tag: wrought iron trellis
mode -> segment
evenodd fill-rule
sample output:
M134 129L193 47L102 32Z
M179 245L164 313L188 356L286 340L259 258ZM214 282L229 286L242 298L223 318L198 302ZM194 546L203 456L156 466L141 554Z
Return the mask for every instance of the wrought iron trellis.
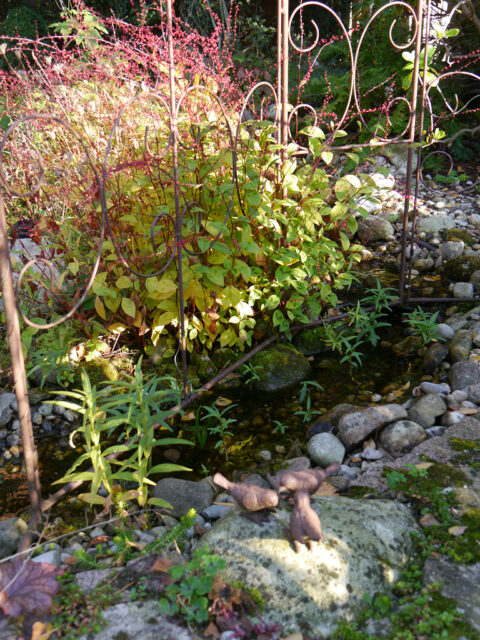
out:
M32 123L46 130L50 124L62 127L83 148L84 158L79 182L85 183L88 176L100 201L99 242L94 266L75 305L55 321L45 324L32 320L19 308L19 312L26 325L39 329L51 328L71 317L83 304L98 271L105 239L110 240L122 262L134 275L145 280L164 272L172 262L176 261L178 277L179 334L185 406L280 336L274 334L207 383L197 392L189 395L187 385L187 358L182 260L185 254L195 257L211 248L220 238L221 232L213 234L204 250L185 246L184 223L187 216L195 215L195 202L188 202L182 209L180 194L179 155L190 143L181 138L178 124L182 108L188 100L198 97L217 102L225 123L232 160L233 181L238 190L237 153L242 118L256 91L270 93L274 106L278 143L285 149L294 136L295 123L302 111L308 113L313 122L326 127L328 144L334 153L343 153L372 143L336 145L334 140L352 108L366 130L370 128L362 111L358 72L360 52L368 30L376 19L391 8L404 11L412 33L407 42L397 43L394 38L395 20L391 23L389 34L390 44L400 52L411 47L415 50L410 96L393 96L387 101L386 116L398 103L404 103L408 111L408 123L399 135L384 137L377 131L371 132L375 148L397 144L408 145L407 166L403 215L403 228L398 305L432 301L410 297L412 259L407 260L408 242L413 248L420 185L422 181L424 130L426 118L429 130L434 130L436 117L429 94L443 81L452 77L454 72L444 72L432 82L427 75L427 64L421 69L421 54L426 60L432 21L432 0L417 0L416 9L402 0L394 0L371 13L354 46L351 27L347 27L331 7L317 0L304 1L290 14L288 0L277 0L277 78L275 86L268 82L258 83L245 97L241 113L233 126L224 106L212 90L204 86L193 86L179 89L176 82L173 46L172 9L173 0L167 0L168 66L168 93L141 93L132 98L122 109L115 121L107 145L101 174L98 170L80 136L59 117L43 114L29 115L9 125L0 142L0 180L5 193L0 198L0 261L4 299L16 394L18 402L31 507L34 515L31 528L40 515L70 490L82 483L71 483L46 500L41 499L37 457L32 430L16 300L25 275L32 264L54 277L55 269L43 258L33 259L24 266L14 289L11 273L5 206L17 197L24 200L40 198L46 170L38 157L23 171L33 184L23 190L15 186L14 176L6 170L4 161L10 137L17 134L22 138L27 159L30 153L26 136ZM154 173L156 164L168 152L171 156L175 209L174 214L161 210L151 221L150 239L153 255L164 249L163 263L152 273L145 273L129 261L116 239L109 217L109 180L121 181L121 175L109 165L115 146L122 137L122 120L138 110L149 111L148 104L155 102L162 106L163 120L154 118L145 131L144 147L148 152L148 168ZM308 104L289 105L289 63L292 55L309 54L324 47L317 22L312 20L313 37L306 45L303 39L304 27L295 32L295 26L307 10L326 14L336 24L347 48L350 67L350 86L343 114L335 123L322 122L317 110ZM173 240L161 243L159 229L164 226L171 227ZM445 107L453 116L466 108L445 102ZM225 221L229 216L233 199L231 194L225 206ZM480 79L471 72L461 71L455 73L476 81ZM409 213L412 204L413 232L408 236ZM324 323L324 318L293 329ZM83 205L94 206L82 191ZM167 137L158 132L169 124ZM463 0L451 11L451 15L467 1ZM296 43L296 32L301 34L300 44ZM418 164L414 173L414 156Z

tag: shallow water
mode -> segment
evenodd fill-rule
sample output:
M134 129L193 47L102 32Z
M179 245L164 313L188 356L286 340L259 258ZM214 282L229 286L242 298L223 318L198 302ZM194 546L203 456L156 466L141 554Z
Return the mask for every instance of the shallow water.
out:
M378 347L367 352L362 367L356 369L340 362L340 356L328 352L311 359L312 371L310 379L320 385L322 390L310 385L311 417L295 413L306 409L306 400L300 404L300 387L274 396L260 395L245 385L238 395L229 398L235 406L224 415L236 421L228 426L233 435L225 438L225 449L218 445L219 435L210 435L204 447L200 447L194 436L195 420L179 421L175 427L176 434L196 442L195 447L179 446L177 450L180 455L178 463L191 468L193 472L182 474L186 479L198 479L219 470L231 475L234 470L254 471L269 464L257 456L261 450L271 451L273 461L301 454L306 441L306 431L311 423L336 404L344 402L366 406L375 402L400 402L408 397L421 375L419 358L400 358L388 347ZM81 451L61 448L56 438L44 438L37 443L41 472L42 492L44 497L60 488L52 483L63 475ZM19 468L6 467L0 470L0 517L4 518L17 513L28 506L28 495L23 473ZM204 394L196 406L188 407L185 413L192 417L201 405L212 405L217 399L217 394ZM154 457L155 464L166 461L163 448L159 448ZM397 322L396 335L400 333L401 327ZM205 420L197 423L204 427ZM393 334L390 328L389 341Z

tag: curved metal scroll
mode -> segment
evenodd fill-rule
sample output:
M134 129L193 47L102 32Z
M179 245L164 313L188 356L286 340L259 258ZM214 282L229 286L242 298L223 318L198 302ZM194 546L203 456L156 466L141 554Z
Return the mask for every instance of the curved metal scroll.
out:
M81 208L93 203L100 189L100 180L89 150L75 130L59 117L42 114L33 114L16 120L6 130L0 142L0 179L11 201L12 208L18 201L35 200L40 213L45 213L41 208L42 202L48 200L51 206L48 215L52 216L55 224L61 224L61 218L69 213L63 208L62 197L66 189L74 190L78 215ZM74 315L81 307L96 276L100 262L105 230L105 219L101 216L95 259L90 275L83 286L83 290L73 306L65 313L53 321L41 324L30 319L23 309L19 309L23 321L29 326L39 329L48 329L58 325ZM52 264L52 260L41 257L32 257L21 270L16 285L17 300L26 276L31 266L35 266L39 274L45 276L45 270L40 266L45 264L50 276L49 288L40 280L40 287L51 293L55 287L54 276L62 270ZM71 140L78 146L71 146L68 139L57 134L51 125L57 125L71 136ZM38 150L43 135L46 139L48 156L43 157ZM87 180L89 170L92 174L91 180ZM78 150L82 152L83 158L78 157ZM34 217L37 211L30 209ZM14 140L15 134L20 140ZM68 201L72 200L71 192ZM33 146L35 136L35 150ZM21 182L25 183L22 189Z

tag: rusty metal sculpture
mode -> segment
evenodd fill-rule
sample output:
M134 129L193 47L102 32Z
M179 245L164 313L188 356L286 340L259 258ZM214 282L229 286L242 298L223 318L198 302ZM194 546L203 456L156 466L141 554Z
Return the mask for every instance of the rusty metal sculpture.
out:
M81 307L98 271L104 239L108 235L124 265L135 275L146 280L163 272L175 260L178 275L179 345L182 361L184 407L263 348L277 339L277 334L270 337L190 396L187 384L187 355L182 260L185 254L198 255L210 249L220 236L213 235L203 252L186 246L184 230L188 217L195 214L195 202L188 202L182 206L179 179L179 154L190 142L181 139L178 124L180 111L191 96L199 93L218 103L222 112L233 164L233 180L240 203L236 162L242 116L255 92L269 93L273 105L278 141L286 154L286 146L298 133L295 128L302 112L308 113L313 123L325 127L332 153L344 153L373 143L338 145L335 140L350 109L354 110L364 129L371 132L374 148L400 143L408 146L398 304L428 302L432 299L410 297L411 261L407 262L409 216L412 208L413 226L410 242L414 244L420 182L425 182L422 148L425 144L424 128L434 132L441 114L434 114L431 96L435 90L442 96L441 83L458 76L480 83L479 77L468 71L442 72L432 80L428 78L426 65L420 68L421 54L427 59L432 19L432 0L419 0L412 6L403 1L395 0L372 12L355 45L352 39L352 31L327 4L314 0L302 3L289 15L289 0L278 0L277 62L278 70L276 86L266 82L259 83L248 93L236 124L232 125L216 95L203 86L185 88L177 97L173 51L172 0L167 0L167 31L169 56L168 94L146 93L129 101L116 118L107 146L101 176L97 172L86 147L76 133L58 117L42 114L29 115L14 122L8 127L0 141L0 183L3 189L0 199L0 254L4 297L24 447L32 510L38 514L80 483L68 485L41 503L37 461L29 410L15 298L12 292L5 211L17 199L27 200L41 197L46 180L47 171L32 144L32 133L55 127L74 139L78 149L83 149L84 161L77 167L50 168L53 183L70 172L82 184L95 185L81 202L87 208L94 209L93 194L99 195L100 215L95 262L82 290L71 309L51 322L40 324L20 310L24 322L29 326L43 330L57 325L69 318ZM159 140L145 131L145 161L155 174L155 163L167 152L171 154L173 175L171 179L175 193L175 214L159 213L151 222L152 255L158 256L158 265L147 273L131 262L115 238L115 228L109 216L107 193L109 185L126 167L113 164L112 156L122 122L130 110L145 106L145 113L153 100L161 104L169 127L169 137L156 147ZM360 86L359 61L366 34L372 23L392 9L405 12L405 21L410 24L410 37L403 43L396 42L393 34L395 23L393 19L388 32L389 42L399 53L409 47L414 47L412 81L408 96L401 95L389 96L384 107L384 115L388 122L395 105L406 104L408 116L404 131L390 138L377 129L372 130L363 113ZM313 21L313 42L305 44L302 12L308 10L328 15L337 27L347 49L350 84L343 113L333 122L309 104L289 105L289 62L292 55L312 55L311 73L315 72L315 62L326 44L320 38L319 26ZM23 165L19 174L26 179L23 188L18 187L16 173L5 169L5 159L9 154L9 138L15 135L22 136ZM53 276L54 270L43 258L25 264L18 278L15 295L18 300L30 266L42 263L42 270ZM445 112L454 116L471 107L444 100ZM171 241L159 244L159 227L169 227ZM292 329L304 328L342 319L341 315L328 320L320 319ZM39 281L37 285L53 291L55 285ZM452 16L468 0L461 0L451 11ZM225 209L225 221L229 216L232 202L231 198ZM300 41L298 45L295 28L299 20ZM298 86L303 87L308 79L299 77ZM432 151L449 159L448 152ZM413 171L415 154L417 166L415 177ZM150 133L155 130L155 122L151 122ZM297 508L306 503L303 496ZM454 166L449 160L449 172ZM478 127L468 131L474 134Z
M266 489L254 484L246 483L235 483L230 481L220 473L218 471L213 477L213 482L219 486L230 492L233 497L239 506L249 512L256 512L267 509L272 509L277 507L279 498L277 493L271 489Z
M309 494L315 493L323 482L329 475L333 475L337 473L340 467L339 463L333 463L325 469L321 469L317 468L298 471L290 471L288 470L282 471L278 474L279 494L286 491L295 492L301 490L309 491Z
M287 470L279 473L276 479L280 485L278 491L262 488L257 485L245 482L235 483L230 481L220 473L216 473L213 478L213 482L231 493L238 505L244 510L241 514L262 526L272 509L278 506L279 497L285 497L285 490L293 493L293 509L290 516L289 534L296 552L298 553L302 545L306 545L311 551L314 543L322 540L322 529L318 514L311 508L310 495L318 490L323 481L330 475L335 474L339 469L339 464L335 463L324 469L312 469L294 472Z
M308 549L312 550L314 542L320 542L322 539L322 530L320 520L316 512L312 509L310 501L310 494L306 489L301 489L294 492L294 506L290 518L290 534L295 551L299 552L302 544L307 545Z

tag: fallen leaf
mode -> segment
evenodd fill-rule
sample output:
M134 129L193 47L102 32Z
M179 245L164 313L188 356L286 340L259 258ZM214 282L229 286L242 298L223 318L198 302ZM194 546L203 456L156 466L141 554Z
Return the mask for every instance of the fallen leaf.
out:
M440 524L438 520L432 515L428 513L426 514L420 518L419 523L421 527L426 528L433 526L436 526Z
M206 638L219 638L221 634L217 626L212 622L211 621L203 632L203 636Z
M110 539L110 537L106 535L100 535L91 539L88 544L88 548L95 547L98 545L107 544Z
M431 467L435 463L429 462L420 462L420 463L413 465L418 469L427 469Z
M51 623L49 624L41 621L36 621L33 625L32 632L30 640L48 640L52 634L56 631L55 627Z
M217 405L215 406L222 407L229 406L232 402L233 401L229 399L224 397L218 397L215 403Z
M456 537L460 536L466 531L467 527L468 526L462 526L456 525L458 526L453 526L448 529L448 532L452 535Z
M464 407L459 410L463 415L474 415L478 413L478 409L471 407Z
M168 571L173 565L174 564L172 560L168 558L162 557L158 557L155 561L151 567L151 571L154 571L167 573Z
M6 562L0 566L0 607L6 615L17 617L21 612L45 611L49 610L52 603L51 596L58 592L59 584L56 578L61 572L52 564L43 562L39 563L31 560L23 561L19 559L12 562Z
M191 411L186 413L181 417L181 421L184 422L194 421L196 417L196 416L195 412Z
M327 482L323 482L315 493L315 495L326 496L328 496L337 495L338 493L337 489L334 486Z

